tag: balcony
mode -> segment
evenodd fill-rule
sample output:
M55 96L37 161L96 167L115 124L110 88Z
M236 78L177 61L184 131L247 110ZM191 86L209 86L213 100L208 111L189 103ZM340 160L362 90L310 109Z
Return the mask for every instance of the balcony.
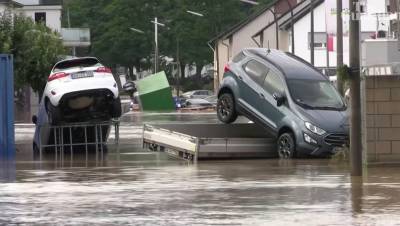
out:
M63 40L64 46L69 47L85 47L90 46L91 42L90 41L90 29L88 28L62 28L61 31L61 35Z

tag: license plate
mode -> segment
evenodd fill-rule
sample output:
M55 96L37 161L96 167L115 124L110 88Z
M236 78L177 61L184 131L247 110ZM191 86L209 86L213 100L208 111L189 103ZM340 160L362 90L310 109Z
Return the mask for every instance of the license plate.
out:
M93 77L93 72L77 72L79 73L75 73L71 75L71 78L74 79L78 79L82 78Z

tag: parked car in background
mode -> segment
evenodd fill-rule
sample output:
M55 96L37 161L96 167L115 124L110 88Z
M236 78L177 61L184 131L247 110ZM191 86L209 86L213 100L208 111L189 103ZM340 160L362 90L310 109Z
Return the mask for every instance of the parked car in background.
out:
M218 93L217 116L223 123L231 123L235 121L238 115L243 115L255 122L262 125L277 137L277 145L278 153L281 158L290 158L304 155L327 156L334 154L337 148L348 144L349 126L345 103L340 95L327 78L310 64L297 56L277 50L272 50L260 48L245 49L237 55L226 66L223 80Z
M214 95L215 94L211 91L209 90L194 90L192 91L186 92L181 95L183 98L188 99L203 99L212 95Z
M213 107L216 107L218 99L217 95L213 95L211 96L210 96L204 99L205 100L209 102L211 104L212 104Z
M104 121L121 116L121 105L118 87L111 70L100 63L99 60L93 57L84 57L82 58L75 58L61 61L55 64L51 72L43 94L44 96L42 100L48 116L48 122L53 125L65 122L100 121Z
M213 107L213 104L208 101L209 100L197 98L192 98L194 99L187 99L185 103L185 107L191 108L192 107Z

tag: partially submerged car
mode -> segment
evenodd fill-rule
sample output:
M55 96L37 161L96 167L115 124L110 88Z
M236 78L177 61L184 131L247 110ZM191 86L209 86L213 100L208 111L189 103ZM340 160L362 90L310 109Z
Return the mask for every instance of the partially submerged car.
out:
M118 87L113 75L110 69L102 65L99 60L93 57L84 57L65 60L59 62L54 65L45 88L43 96L44 105L48 116L48 120L50 124L55 125L64 122L101 121L106 121L112 118L116 118L121 116L121 104Z
M33 144L33 149L37 151L40 145L50 145L61 142L65 144L75 143L73 144L98 143L103 143L107 140L110 128L110 119L121 117L121 104L118 87L113 75L110 69L102 65L99 60L93 57L86 57L82 58L75 58L61 61L55 64L50 74L40 103L38 115L33 116L32 120L36 127ZM55 134L55 129L59 129L59 133ZM94 125L99 123L103 125Z
M223 123L231 123L235 121L238 115L243 115L255 122L262 125L278 138L277 143L278 154L282 158L289 158L306 155L328 156L334 153L340 147L348 144L349 126L345 103L339 94L326 77L310 64L297 56L277 50L258 48L244 50L234 57L232 61L226 65L224 77L218 93L217 116Z

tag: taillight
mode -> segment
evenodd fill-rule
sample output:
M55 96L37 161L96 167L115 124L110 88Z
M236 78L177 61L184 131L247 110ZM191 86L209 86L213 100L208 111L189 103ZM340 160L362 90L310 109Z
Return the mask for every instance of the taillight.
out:
M95 72L104 73L110 73L111 75L112 72L110 68L104 67L100 67L96 69Z
M225 65L224 69L224 73L231 71L230 70L228 65Z
M48 82L58 79L63 78L69 75L70 74L68 74L64 72L58 72L60 73L56 73L49 76L48 81Z

